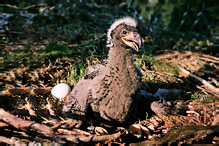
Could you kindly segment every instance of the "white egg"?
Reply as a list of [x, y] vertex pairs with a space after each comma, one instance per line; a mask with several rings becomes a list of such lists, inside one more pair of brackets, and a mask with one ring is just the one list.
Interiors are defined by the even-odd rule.
[[64, 100], [65, 98], [66, 97], [70, 94], [71, 90], [70, 86], [64, 83], [59, 83], [61, 84], [58, 84], [52, 88], [51, 93], [53, 96], [54, 97], [58, 98], [60, 100]]

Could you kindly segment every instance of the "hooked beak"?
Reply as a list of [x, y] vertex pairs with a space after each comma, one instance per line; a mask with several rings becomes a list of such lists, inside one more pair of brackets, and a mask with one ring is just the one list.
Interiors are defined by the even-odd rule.
[[140, 35], [136, 32], [131, 32], [127, 35], [128, 36], [122, 37], [123, 42], [130, 47], [134, 49], [138, 52], [140, 47], [141, 47], [141, 39]]

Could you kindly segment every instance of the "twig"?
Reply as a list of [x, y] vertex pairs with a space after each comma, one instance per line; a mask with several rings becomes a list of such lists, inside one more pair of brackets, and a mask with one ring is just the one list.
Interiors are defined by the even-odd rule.
[[33, 89], [31, 93], [34, 95], [39, 95], [50, 94], [52, 87], [47, 87], [43, 88], [37, 88]]
[[0, 122], [0, 127], [7, 127], [10, 126], [6, 123]]
[[206, 90], [206, 89], [203, 88], [197, 85], [196, 87], [201, 90], [201, 91], [207, 95], [209, 95]]
[[195, 75], [184, 69], [180, 67], [179, 68], [180, 70], [187, 75], [188, 75], [198, 80], [199, 81], [210, 90], [216, 93], [217, 95], [219, 92], [218, 88], [215, 87], [209, 83], [205, 80]]
[[12, 142], [12, 140], [6, 137], [2, 136], [0, 136], [0, 142], [2, 142], [6, 143], [10, 145], [14, 144], [16, 143]]
[[18, 129], [23, 130], [21, 131], [26, 131], [30, 129], [31, 129], [38, 132], [43, 134], [46, 135], [52, 136], [54, 135], [52, 130], [51, 128], [46, 126], [47, 125], [40, 124], [30, 121], [24, 120], [13, 115], [5, 111], [4, 109], [0, 108], [0, 119], [13, 126]]
[[204, 114], [203, 112], [204, 116], [204, 124], [206, 124], [206, 119], [207, 121], [206, 114], [207, 114], [206, 111], [206, 107], [203, 103], [202, 107], [203, 105], [203, 110]]
[[174, 57], [179, 56], [181, 54], [177, 51], [173, 51], [175, 52], [172, 54], [166, 54], [168, 55], [153, 57], [157, 60], [160, 60]]
[[72, 135], [79, 134], [90, 136], [91, 134], [88, 132], [78, 129], [74, 129], [71, 131], [72, 130], [62, 129], [61, 128], [57, 130], [59, 131], [57, 132], [64, 134], [68, 134]]
[[201, 91], [207, 95], [210, 95], [207, 93], [209, 93], [217, 97], [218, 97], [218, 93], [216, 93], [211, 90], [205, 88], [205, 89], [197, 85], [196, 87], [201, 90]]
[[87, 136], [79, 137], [79, 139], [82, 143], [83, 142], [90, 142], [91, 141], [96, 142], [107, 141], [114, 140], [120, 137], [122, 133], [119, 131], [119, 132], [109, 135], [99, 135], [101, 136], [95, 135], [93, 136], [89, 136], [85, 137]]
[[53, 132], [54, 131], [63, 125], [63, 124], [64, 123], [60, 122], [51, 127], [52, 130], [53, 128]]
[[157, 60], [166, 59], [176, 57], [180, 58], [188, 56], [191, 56], [192, 54], [192, 52], [186, 51], [185, 54], [181, 53], [177, 51], [173, 51], [175, 52], [173, 54], [169, 54], [159, 57], [161, 56], [153, 57]]
[[219, 61], [207, 58], [201, 57], [199, 58], [202, 60], [204, 60], [208, 62], [219, 63]]
[[206, 58], [210, 58], [214, 60], [219, 61], [219, 58], [208, 55], [199, 53], [195, 53], [193, 52], [192, 54], [197, 56], [201, 56]]
[[75, 127], [78, 123], [76, 120], [75, 122], [73, 122], [70, 124], [69, 125], [67, 128], [67, 129], [71, 129]]
[[110, 135], [106, 135], [96, 136], [98, 135], [93, 136], [93, 137], [92, 141], [96, 142], [101, 141], [114, 140], [118, 138], [122, 135], [122, 132], [120, 131], [118, 132]]
[[10, 88], [12, 89], [8, 89], [2, 92], [5, 94], [10, 95], [19, 95], [28, 94], [32, 91], [31, 90], [30, 88]]
[[34, 121], [30, 121], [24, 120], [13, 115], [5, 111], [4, 109], [0, 108], [0, 120], [2, 120], [18, 129], [26, 132], [30, 130], [36, 131], [37, 133], [42, 134], [50, 138], [54, 141], [61, 143], [66, 143], [58, 137], [53, 133], [53, 129], [45, 125], [33, 122]]
[[214, 110], [213, 114], [214, 118], [214, 122], [213, 120], [212, 125], [217, 125], [219, 122], [219, 117], [218, 112], [219, 102], [215, 102], [212, 106]]
[[123, 133], [120, 131], [118, 132], [113, 134], [103, 135], [92, 135], [88, 136], [76, 135], [78, 136], [73, 135], [69, 136], [70, 135], [64, 135], [60, 137], [65, 137], [68, 141], [76, 143], [81, 142], [101, 142], [114, 140], [120, 137]]

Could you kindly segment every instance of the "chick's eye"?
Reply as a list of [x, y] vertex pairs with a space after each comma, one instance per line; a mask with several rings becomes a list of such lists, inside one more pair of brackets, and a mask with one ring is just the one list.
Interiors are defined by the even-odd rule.
[[125, 30], [122, 31], [123, 34], [127, 34], [127, 31]]

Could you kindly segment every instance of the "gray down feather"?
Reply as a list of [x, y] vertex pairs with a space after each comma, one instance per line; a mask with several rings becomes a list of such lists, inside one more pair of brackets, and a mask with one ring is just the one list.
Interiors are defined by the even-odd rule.
[[[139, 102], [137, 96], [138, 92], [141, 82], [141, 76], [139, 71], [136, 67], [133, 61], [132, 56], [133, 49], [122, 40], [121, 37], [126, 35], [124, 29], [128, 35], [130, 33], [137, 34], [137, 30], [134, 26], [130, 26], [125, 23], [120, 23], [116, 28], [112, 30], [111, 35], [112, 41], [111, 39], [112, 44], [110, 48], [107, 63], [98, 65], [89, 69], [88, 73], [86, 74], [84, 78], [80, 79], [74, 88], [71, 93], [66, 99], [63, 109], [63, 113], [69, 117], [84, 122], [90, 117], [94, 120], [101, 120], [110, 122], [123, 123], [127, 122], [136, 115], [137, 103]], [[133, 43], [132, 41], [127, 39], [128, 43]]]

